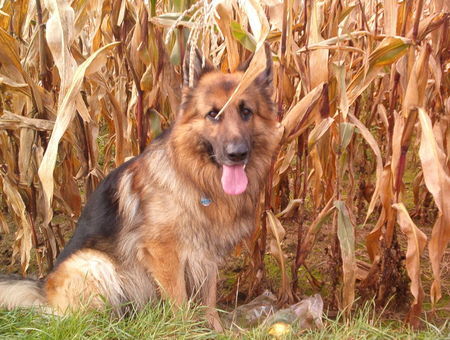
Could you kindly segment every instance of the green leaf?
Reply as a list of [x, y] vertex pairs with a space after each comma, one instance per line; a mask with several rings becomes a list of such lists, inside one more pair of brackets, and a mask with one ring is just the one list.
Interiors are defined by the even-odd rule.
[[355, 130], [355, 125], [351, 123], [344, 122], [340, 124], [340, 147], [342, 151], [345, 150], [351, 141], [352, 138]]
[[324, 119], [317, 125], [314, 128], [310, 133], [308, 139], [308, 148], [311, 149], [320, 139], [329, 129], [332, 124], [333, 124], [334, 120], [333, 118], [329, 117], [328, 117]]
[[180, 65], [181, 63], [181, 54], [179, 40], [178, 36], [177, 36], [171, 52], [170, 57], [170, 62], [174, 65]]
[[150, 7], [151, 5], [150, 9], [151, 17], [157, 16], [156, 15], [156, 0], [150, 0]]
[[183, 11], [188, 8], [186, 8], [186, 1], [184, 0], [173, 0], [173, 5], [174, 11], [180, 12], [184, 12]]
[[153, 138], [155, 138], [159, 136], [162, 132], [161, 123], [160, 113], [154, 109], [152, 109], [149, 111], [150, 121], [150, 128], [152, 135]]
[[339, 241], [341, 252], [343, 267], [343, 306], [346, 312], [350, 312], [354, 300], [355, 292], [356, 268], [355, 249], [355, 242], [354, 229], [349, 216], [348, 210], [343, 201], [335, 201], [334, 204], [338, 211], [338, 223], [337, 234]]
[[232, 20], [231, 25], [231, 29], [233, 37], [237, 40], [247, 49], [253, 52], [256, 50], [256, 43], [254, 37], [249, 33], [243, 29], [241, 25], [237, 22]]
[[400, 38], [389, 37], [384, 39], [380, 45], [373, 51], [369, 58], [370, 67], [381, 66], [389, 65], [393, 63], [406, 53], [406, 49], [411, 45]]

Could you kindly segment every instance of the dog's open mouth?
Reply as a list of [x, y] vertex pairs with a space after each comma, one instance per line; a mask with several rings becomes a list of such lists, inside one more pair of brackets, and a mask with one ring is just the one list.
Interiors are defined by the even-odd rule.
[[221, 181], [224, 192], [230, 195], [237, 195], [241, 194], [246, 190], [248, 183], [248, 179], [245, 170], [245, 164], [226, 165], [221, 162], [217, 160], [217, 157], [214, 152], [214, 149], [210, 142], [203, 140], [203, 145], [208, 155], [210, 160], [217, 166], [222, 168], [222, 174]]
[[222, 186], [225, 192], [226, 193], [232, 195], [238, 195], [243, 193], [246, 189], [248, 184], [248, 180], [247, 176], [245, 172], [245, 164], [233, 165], [225, 165], [225, 163], [222, 167], [222, 176], [221, 180]]

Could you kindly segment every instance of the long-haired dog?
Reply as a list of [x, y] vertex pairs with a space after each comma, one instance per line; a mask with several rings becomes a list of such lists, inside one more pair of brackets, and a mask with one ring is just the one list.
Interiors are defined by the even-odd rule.
[[207, 306], [207, 318], [214, 328], [220, 329], [220, 323], [215, 308], [218, 267], [238, 242], [249, 236], [254, 228], [259, 197], [278, 142], [279, 131], [272, 100], [272, 63], [270, 51], [266, 46], [267, 67], [246, 90], [235, 98], [218, 117], [218, 113], [233, 93], [243, 75], [242, 71], [226, 74], [216, 70], [208, 61], [203, 65], [199, 52], [185, 58], [182, 100], [177, 117], [171, 129], [152, 142], [143, 153], [120, 166], [109, 174], [90, 197], [79, 220], [74, 235], [57, 259], [54, 269], [42, 283], [25, 280], [3, 280], [0, 284], [0, 305], [6, 307], [44, 305], [59, 313], [87, 306], [97, 308], [107, 303], [119, 311], [129, 304], [138, 308], [158, 297], [168, 298], [176, 304], [181, 304], [194, 294]]

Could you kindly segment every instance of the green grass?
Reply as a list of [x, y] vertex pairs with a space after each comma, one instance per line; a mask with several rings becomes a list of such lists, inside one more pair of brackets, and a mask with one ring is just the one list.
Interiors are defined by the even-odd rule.
[[214, 337], [213, 333], [202, 320], [199, 309], [192, 308], [174, 312], [168, 305], [160, 304], [160, 305], [147, 308], [143, 311], [132, 317], [120, 319], [112, 317], [110, 313], [100, 312], [79, 313], [61, 317], [49, 315], [43, 315], [30, 310], [0, 311], [0, 339], [184, 339], [204, 339]]
[[[0, 339], [7, 339], [271, 339], [267, 327], [261, 326], [252, 330], [238, 333], [229, 331], [219, 334], [208, 329], [202, 319], [202, 312], [200, 308], [187, 308], [181, 311], [173, 312], [165, 303], [157, 306], [150, 306], [133, 317], [119, 320], [111, 317], [108, 313], [95, 312], [59, 317], [39, 314], [30, 310], [0, 311]], [[380, 321], [378, 313], [373, 312], [372, 307], [362, 308], [348, 321], [338, 320], [324, 320], [324, 328], [320, 330], [305, 330], [301, 331], [295, 328], [284, 339], [450, 339], [450, 330], [448, 322], [439, 328], [427, 322], [421, 331], [415, 332], [408, 328], [398, 321]]]

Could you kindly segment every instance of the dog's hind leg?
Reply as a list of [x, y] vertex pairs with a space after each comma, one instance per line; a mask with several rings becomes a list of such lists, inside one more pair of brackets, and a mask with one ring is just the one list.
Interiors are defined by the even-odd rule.
[[87, 308], [91, 309], [104, 307], [108, 305], [119, 311], [126, 299], [122, 286], [120, 276], [114, 263], [106, 254], [95, 250], [87, 249], [82, 249], [71, 256], [60, 264], [48, 277], [45, 284], [45, 293], [50, 306], [54, 308], [56, 312], [61, 314], [67, 311], [72, 311]]

